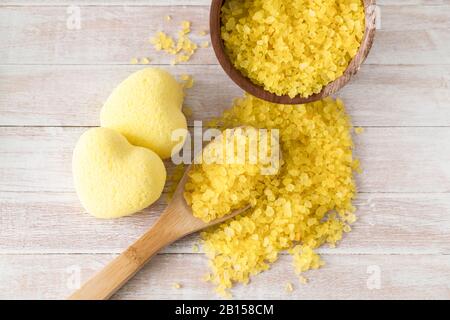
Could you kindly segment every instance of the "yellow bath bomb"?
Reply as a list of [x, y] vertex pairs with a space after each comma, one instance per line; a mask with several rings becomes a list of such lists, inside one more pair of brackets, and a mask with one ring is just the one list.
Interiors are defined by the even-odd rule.
[[[182, 112], [183, 92], [181, 85], [170, 74], [163, 70], [155, 68], [147, 68], [132, 74], [117, 87], [108, 98], [101, 111], [101, 126], [116, 130], [125, 136], [130, 143], [151, 149], [164, 159], [179, 151], [186, 136], [187, 130], [186, 119]], [[173, 141], [172, 134], [177, 129], [186, 130], [178, 140]]]
[[157, 154], [146, 148], [133, 146], [120, 134], [113, 130], [105, 128], [93, 128], [84, 133], [77, 142], [73, 155], [73, 172], [75, 187], [82, 204], [89, 213], [98, 218], [116, 218], [132, 214], [145, 208], [157, 200], [161, 195], [166, 179], [166, 171], [163, 163]]

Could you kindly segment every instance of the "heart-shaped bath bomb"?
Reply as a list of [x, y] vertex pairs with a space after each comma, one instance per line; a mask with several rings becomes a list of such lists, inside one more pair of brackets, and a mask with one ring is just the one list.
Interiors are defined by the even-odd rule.
[[163, 163], [157, 154], [146, 148], [133, 146], [120, 134], [113, 130], [106, 128], [93, 128], [84, 133], [77, 142], [73, 155], [73, 173], [76, 190], [82, 204], [89, 213], [98, 218], [116, 218], [132, 214], [145, 208], [157, 200], [161, 195], [166, 179], [166, 171]]
[[[166, 71], [156, 68], [147, 68], [132, 74], [126, 79], [114, 90], [105, 103], [101, 111], [101, 126], [116, 130], [126, 137], [130, 143], [151, 149], [163, 159], [169, 158], [173, 154], [179, 151], [186, 137], [187, 129], [186, 118], [182, 112], [183, 90], [180, 84]], [[177, 139], [173, 140], [171, 134], [176, 131]]]

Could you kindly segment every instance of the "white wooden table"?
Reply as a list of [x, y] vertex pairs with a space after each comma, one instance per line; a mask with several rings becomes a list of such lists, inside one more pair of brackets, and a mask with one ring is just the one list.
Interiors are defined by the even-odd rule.
[[[143, 67], [129, 64], [130, 58], [149, 56], [153, 65], [162, 65], [175, 74], [191, 73], [197, 82], [187, 98], [187, 104], [194, 109], [193, 119], [207, 119], [220, 114], [241, 92], [226, 76], [218, 65], [211, 49], [201, 49], [188, 64], [171, 67], [169, 57], [154, 51], [147, 40], [159, 29], [174, 33], [182, 19], [193, 21], [193, 40], [200, 41], [197, 32], [208, 27], [208, 0], [121, 0], [77, 1], [81, 19], [80, 29], [67, 28], [71, 1], [2, 0], [0, 4], [0, 298], [65, 298], [79, 282], [86, 279], [134, 240], [155, 221], [165, 204], [163, 199], [144, 212], [131, 217], [110, 221], [97, 220], [84, 213], [74, 192], [71, 175], [71, 155], [76, 140], [87, 127], [99, 125], [99, 110], [112, 89], [130, 73]], [[294, 274], [290, 256], [284, 254], [271, 270], [255, 277], [249, 286], [237, 285], [233, 292], [235, 298], [298, 298], [302, 299], [335, 298], [391, 299], [402, 298], [450, 298], [450, 0], [379, 0], [382, 26], [377, 34], [372, 52], [356, 79], [339, 94], [344, 100], [356, 126], [364, 126], [365, 133], [356, 137], [357, 152], [365, 171], [358, 179], [359, 192], [357, 201], [359, 221], [337, 249], [320, 249], [327, 264], [323, 269], [308, 273], [309, 285], [299, 285]], [[199, 280], [207, 270], [205, 255], [192, 252], [192, 246], [199, 238], [192, 236], [169, 247], [160, 254], [114, 297], [152, 299], [214, 298], [213, 287]], [[294, 292], [286, 293], [283, 286], [289, 281], [295, 284]], [[183, 284], [183, 289], [171, 288], [174, 281]], [[168, 13], [174, 18], [170, 24], [163, 19]]]

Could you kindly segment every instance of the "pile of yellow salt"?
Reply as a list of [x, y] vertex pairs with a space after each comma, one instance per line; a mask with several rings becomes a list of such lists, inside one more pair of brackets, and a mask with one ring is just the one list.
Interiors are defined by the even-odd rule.
[[277, 174], [279, 167], [279, 152], [271, 151], [271, 146], [275, 141], [270, 132], [258, 130], [252, 127], [241, 128], [226, 129], [223, 134], [207, 145], [197, 159], [198, 164], [194, 164], [188, 174], [188, 180], [185, 186], [184, 196], [188, 204], [192, 207], [193, 215], [207, 222], [220, 218], [233, 211], [257, 204], [257, 198], [268, 177], [265, 176]]
[[[356, 190], [353, 172], [358, 169], [359, 163], [352, 157], [352, 148], [351, 125], [341, 100], [328, 99], [302, 105], [276, 105], [247, 95], [243, 98], [235, 100], [233, 107], [224, 112], [223, 116], [210, 125], [218, 125], [221, 129], [232, 128], [244, 125], [256, 128], [279, 129], [280, 151], [282, 158], [281, 166], [277, 175], [267, 175], [251, 188], [252, 208], [244, 213], [214, 228], [202, 233], [203, 246], [210, 260], [211, 275], [207, 278], [216, 284], [218, 293], [227, 296], [234, 282], [248, 283], [250, 276], [268, 269], [271, 263], [276, 261], [281, 250], [289, 250], [294, 256], [294, 266], [298, 273], [320, 267], [323, 263], [313, 250], [324, 244], [335, 245], [342, 237], [343, 232], [356, 220], [352, 203]], [[202, 181], [208, 177], [200, 175], [196, 178], [199, 182], [190, 186], [190, 192], [208, 192], [202, 188]], [[218, 176], [221, 169], [219, 166], [207, 174]], [[226, 202], [221, 205], [231, 205]]]
[[221, 35], [224, 42], [226, 51], [235, 67], [256, 84], [263, 86], [266, 90], [279, 95], [288, 95], [292, 98], [298, 95], [306, 97], [321, 91], [324, 86], [341, 76], [358, 50], [364, 34], [365, 19], [363, 1], [358, 0], [226, 0], [222, 8], [222, 20]]

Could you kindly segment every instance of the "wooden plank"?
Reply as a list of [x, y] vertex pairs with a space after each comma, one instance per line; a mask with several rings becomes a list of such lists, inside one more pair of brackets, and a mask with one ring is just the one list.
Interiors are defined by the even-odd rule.
[[[142, 6], [205, 6], [210, 5], [210, 0], [141, 0], [107, 0], [99, 1], [83, 0], [79, 0], [75, 3], [71, 0], [41, 0], [37, 1], [31, 0], [16, 0], [14, 1], [6, 1], [1, 5], [10, 6], [41, 6], [46, 5], [53, 6], [72, 5], [95, 6], [110, 6], [121, 5], [119, 6], [128, 5], [133, 6], [137, 5]], [[435, 3], [440, 4], [438, 1], [448, 1], [446, 0], [430, 0], [437, 2]], [[396, 1], [394, 0], [380, 0], [383, 1]]]
[[[152, 1], [144, 0], [98, 0], [94, 1], [88, 0], [78, 0], [75, 4], [82, 5], [88, 5], [92, 6], [101, 5], [103, 6], [108, 5], [144, 5], [148, 6], [153, 5], [157, 6], [162, 5], [169, 5], [173, 6], [182, 5], [202, 5], [206, 6], [210, 4], [211, 0], [150, 0]], [[403, 6], [408, 5], [445, 5], [450, 4], [450, 0], [377, 0], [377, 5], [399, 5]], [[22, 5], [26, 6], [45, 5], [55, 5], [53, 6], [69, 5], [74, 4], [73, 0], [61, 0], [57, 1], [53, 0], [41, 0], [37, 1], [31, 0], [15, 0], [13, 1], [5, 1], [2, 5]]]
[[[209, 6], [203, 6], [81, 6], [81, 29], [71, 30], [67, 28], [67, 6], [47, 6], [33, 6], [33, 11], [23, 6], [0, 6], [0, 27], [3, 31], [1, 37], [0, 60], [4, 64], [128, 64], [132, 57], [150, 56], [156, 64], [168, 64], [173, 58], [154, 51], [147, 40], [156, 32], [162, 30], [175, 34], [179, 27], [180, 21], [186, 19], [193, 21], [193, 40], [197, 42], [201, 41], [196, 32], [208, 28]], [[450, 5], [413, 5], [401, 6], [381, 6], [382, 25], [376, 37], [374, 48], [366, 62], [372, 64], [449, 64], [450, 35], [448, 31], [450, 24]], [[198, 50], [189, 64], [218, 64], [210, 48]], [[164, 22], [164, 17], [167, 13], [175, 17], [171, 23]]]
[[[448, 165], [450, 158], [450, 145], [447, 143], [450, 137], [450, 128], [446, 127], [426, 128], [380, 128], [367, 128], [364, 134], [356, 137], [356, 154], [361, 160], [364, 173], [357, 177], [360, 192], [450, 192], [450, 173]], [[69, 127], [65, 128], [21, 127], [2, 127], [0, 131], [0, 191], [37, 192], [72, 192], [71, 160], [73, 148], [78, 138], [87, 128]], [[169, 171], [172, 166], [168, 163]]]
[[[307, 285], [299, 285], [293, 270], [290, 257], [282, 256], [270, 270], [254, 277], [248, 286], [238, 285], [233, 289], [234, 299], [245, 299], [249, 297], [256, 299], [450, 299], [450, 255], [325, 255], [326, 265], [321, 269], [306, 273], [310, 281]], [[16, 298], [29, 299], [63, 299], [73, 291], [78, 279], [85, 280], [114, 257], [109, 255], [0, 255], [0, 299]], [[217, 298], [210, 283], [204, 283], [200, 279], [207, 270], [205, 257], [200, 254], [166, 254], [157, 256], [121, 290], [112, 298], [119, 299], [212, 299]], [[286, 282], [292, 282], [295, 288], [291, 294], [285, 291]], [[182, 284], [182, 289], [176, 289], [171, 286], [175, 282]]]
[[[145, 66], [0, 66], [0, 125], [7, 126], [93, 126], [98, 125], [101, 106], [116, 85], [134, 71], [139, 70]], [[355, 79], [338, 94], [345, 102], [355, 124], [359, 126], [450, 126], [450, 65], [422, 66], [397, 66], [365, 65]], [[187, 91], [187, 98], [185, 103], [193, 109], [193, 120], [208, 120], [219, 115], [231, 105], [233, 98], [241, 96], [242, 92], [226, 75], [219, 66], [186, 66], [164, 67], [178, 77], [182, 74], [192, 74], [195, 80], [195, 86]]]
[[[16, 254], [21, 253], [35, 254], [56, 253], [120, 253], [149, 228], [157, 219], [166, 206], [165, 195], [155, 204], [142, 212], [133, 216], [115, 220], [98, 220], [85, 213], [74, 193], [0, 192], [0, 253]], [[377, 254], [381, 253], [398, 254], [430, 254], [441, 253], [450, 254], [450, 222], [446, 215], [450, 210], [450, 194], [369, 194], [361, 193], [355, 201], [359, 220], [337, 248], [321, 248], [320, 253], [341, 254]], [[200, 242], [197, 234], [175, 243], [163, 251], [167, 253], [192, 253], [193, 244]]]
[[[157, 32], [163, 30], [175, 35], [181, 27], [181, 21], [187, 19], [193, 22], [193, 32], [191, 38], [198, 43], [203, 39], [209, 39], [209, 36], [201, 37], [197, 33], [202, 30], [208, 30], [208, 22], [209, 8], [205, 6], [193, 7], [148, 6], [107, 6], [81, 7], [81, 29], [69, 30], [66, 25], [67, 15], [65, 6], [38, 6], [30, 10], [25, 7], [0, 7], [0, 27], [3, 31], [1, 37], [3, 44], [0, 48], [0, 60], [4, 64], [80, 64], [129, 64], [131, 58], [148, 56], [156, 63], [170, 63], [173, 57], [155, 51], [148, 40]], [[199, 49], [190, 62], [194, 64], [217, 64], [211, 49]], [[165, 21], [165, 15], [172, 15], [174, 20], [169, 23]]]

